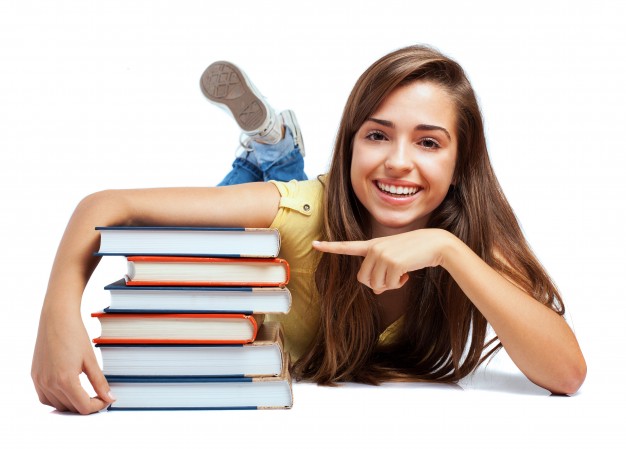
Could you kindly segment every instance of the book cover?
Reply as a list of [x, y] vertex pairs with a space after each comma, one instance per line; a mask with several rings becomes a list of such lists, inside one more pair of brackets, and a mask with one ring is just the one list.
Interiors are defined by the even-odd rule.
[[96, 227], [101, 236], [100, 247], [96, 255], [171, 255], [186, 256], [191, 255], [211, 257], [240, 257], [273, 258], [277, 257], [280, 249], [280, 236], [277, 229], [265, 228], [223, 228], [201, 227], [120, 227]]
[[278, 258], [267, 259], [251, 258], [217, 258], [195, 257], [129, 256], [127, 261], [126, 285], [171, 285], [224, 286], [284, 287], [289, 281], [290, 273], [289, 266], [286, 260]]
[[255, 317], [251, 315], [233, 314], [153, 314], [110, 313], [102, 312], [92, 313], [92, 317], [98, 318], [102, 329], [100, 337], [93, 339], [94, 343], [165, 343], [188, 344], [243, 344], [252, 342], [257, 337], [258, 325], [262, 323], [263, 315]]
[[108, 376], [142, 377], [146, 376], [157, 377], [259, 377], [280, 375], [284, 361], [284, 339], [281, 325], [277, 322], [265, 322], [260, 327], [255, 341], [244, 345], [188, 345], [144, 344], [100, 344], [96, 345], [101, 351], [103, 366], [103, 373]]
[[108, 410], [199, 410], [222, 409], [289, 409], [293, 405], [292, 382], [290, 374], [288, 357], [285, 357], [280, 376], [271, 377], [257, 377], [253, 378], [239, 377], [150, 377], [107, 376], [111, 391], [117, 399]]
[[111, 295], [110, 306], [104, 310], [109, 313], [238, 313], [247, 314], [288, 313], [292, 303], [292, 295], [286, 287], [264, 287], [260, 288], [248, 287], [166, 286], [127, 286], [123, 278], [104, 287]]

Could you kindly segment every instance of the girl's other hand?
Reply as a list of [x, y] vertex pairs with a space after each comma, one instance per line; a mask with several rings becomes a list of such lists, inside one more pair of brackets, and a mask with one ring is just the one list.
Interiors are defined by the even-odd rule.
[[[109, 386], [97, 362], [89, 337], [78, 312], [62, 310], [47, 310], [43, 309], [34, 353], [31, 373], [39, 399], [44, 404], [52, 406], [60, 411], [70, 411], [82, 414], [89, 414], [102, 410], [115, 400], [110, 391]], [[86, 375], [98, 396], [91, 398], [81, 385], [79, 376], [83, 371]]]
[[439, 229], [421, 229], [365, 241], [323, 242], [313, 241], [313, 247], [318, 251], [338, 254], [365, 257], [357, 276], [358, 281], [371, 288], [376, 295], [385, 291], [401, 288], [409, 278], [408, 273], [422, 268], [442, 265], [443, 251], [448, 240], [449, 232]]

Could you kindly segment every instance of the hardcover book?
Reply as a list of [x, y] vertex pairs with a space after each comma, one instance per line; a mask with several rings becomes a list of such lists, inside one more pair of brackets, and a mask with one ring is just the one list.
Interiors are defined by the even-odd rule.
[[91, 316], [98, 318], [102, 326], [101, 336], [94, 339], [94, 343], [120, 343], [124, 344], [151, 343], [190, 344], [244, 344], [254, 341], [258, 328], [257, 320], [253, 315], [233, 314], [149, 314], [115, 313], [95, 312]]
[[112, 391], [117, 400], [108, 408], [111, 410], [191, 410], [214, 409], [287, 409], [292, 407], [293, 399], [288, 357], [285, 358], [280, 376], [269, 377], [149, 377], [106, 376]]
[[280, 375], [284, 360], [283, 351], [283, 335], [280, 322], [266, 322], [261, 326], [254, 342], [243, 345], [181, 345], [145, 344], [141, 345], [103, 344], [96, 345], [102, 350], [103, 372], [106, 376], [124, 376], [128, 377], [147, 376], [159, 377], [178, 376], [183, 377], [188, 376], [255, 377]]
[[104, 287], [111, 295], [110, 304], [104, 311], [111, 313], [236, 313], [250, 314], [286, 313], [290, 310], [292, 299], [290, 291], [285, 287], [266, 287], [262, 288], [246, 287], [150, 286], [127, 286], [123, 278]]
[[228, 257], [239, 257], [272, 258], [277, 257], [280, 247], [280, 237], [277, 229], [263, 228], [222, 228], [200, 227], [96, 227], [101, 236], [100, 247], [96, 255], [164, 255]]
[[290, 274], [287, 260], [276, 258], [269, 259], [247, 258], [166, 257], [152, 256], [132, 256], [127, 258], [128, 266], [126, 280], [126, 285], [183, 285], [206, 286], [234, 286], [283, 287], [288, 283]]

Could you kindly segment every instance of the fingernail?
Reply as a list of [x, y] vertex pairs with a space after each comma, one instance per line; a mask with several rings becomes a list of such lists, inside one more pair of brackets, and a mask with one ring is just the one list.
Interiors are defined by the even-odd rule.
[[313, 246], [315, 246], [319, 244], [320, 242], [316, 240], [315, 239], [312, 243]]
[[107, 394], [108, 397], [111, 402], [116, 401], [116, 399], [114, 395], [113, 395], [111, 391], [108, 391]]

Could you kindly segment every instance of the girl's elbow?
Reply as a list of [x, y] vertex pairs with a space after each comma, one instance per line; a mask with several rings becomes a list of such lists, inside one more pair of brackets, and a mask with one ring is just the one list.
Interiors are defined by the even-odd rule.
[[128, 224], [130, 217], [128, 203], [123, 190], [103, 190], [88, 195], [82, 199], [76, 207], [75, 214], [81, 216], [87, 216], [97, 217], [100, 226], [121, 225]]
[[548, 389], [554, 394], [567, 395], [573, 395], [580, 389], [586, 377], [587, 371], [587, 366], [585, 360], [581, 356], [581, 360], [568, 369], [568, 370], [561, 378], [559, 383], [556, 388], [552, 388]]

